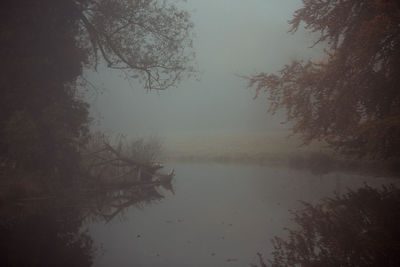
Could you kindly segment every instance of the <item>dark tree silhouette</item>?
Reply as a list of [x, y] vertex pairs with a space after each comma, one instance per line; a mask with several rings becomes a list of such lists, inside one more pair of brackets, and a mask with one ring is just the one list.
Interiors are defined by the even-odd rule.
[[305, 29], [321, 34], [316, 44], [326, 45], [326, 57], [319, 62], [309, 62], [295, 61], [281, 69], [278, 74], [259, 73], [249, 78], [249, 86], [256, 88], [257, 95], [262, 91], [266, 92], [271, 103], [269, 111], [273, 113], [282, 108], [287, 111], [287, 120], [294, 122], [293, 131], [302, 135], [306, 144], [314, 140], [325, 140], [333, 147], [344, 152], [357, 154], [361, 156], [377, 158], [399, 158], [400, 152], [400, 3], [394, 0], [368, 0], [364, 1], [354, 0], [303, 0], [303, 7], [296, 11], [292, 20], [290, 20], [291, 32], [296, 32], [299, 26], [305, 25]]
[[18, 1], [5, 0], [0, 3], [0, 57], [2, 61], [0, 69], [0, 177], [9, 177], [11, 173], [19, 176], [62, 176], [70, 178], [75, 177], [79, 169], [81, 147], [88, 138], [88, 105], [79, 97], [80, 79], [83, 68], [94, 68], [103, 61], [111, 68], [122, 70], [131, 79], [143, 79], [145, 88], [161, 90], [175, 85], [183, 78], [192, 73], [191, 60], [193, 56], [189, 50], [192, 24], [189, 19], [188, 13], [165, 1], [149, 0], [29, 0]]

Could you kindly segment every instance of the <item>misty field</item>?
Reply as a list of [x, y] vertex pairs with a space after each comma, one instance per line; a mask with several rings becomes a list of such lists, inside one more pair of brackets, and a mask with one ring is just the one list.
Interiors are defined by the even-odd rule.
[[182, 162], [205, 163], [260, 165], [285, 165], [299, 169], [308, 169], [315, 173], [323, 174], [333, 171], [347, 171], [372, 175], [396, 175], [399, 171], [399, 162], [395, 160], [379, 161], [371, 159], [353, 157], [340, 154], [328, 147], [326, 143], [320, 142], [316, 142], [306, 145], [302, 145], [302, 141], [297, 136], [291, 136], [289, 132], [279, 131], [281, 132], [239, 132], [235, 133], [229, 132], [208, 132], [185, 134], [177, 133], [164, 138], [163, 143], [163, 154], [162, 159], [171, 162]]
[[206, 162], [232, 163], [253, 164], [266, 164], [286, 162], [290, 159], [303, 156], [308, 156], [312, 154], [319, 153], [328, 154], [333, 156], [335, 153], [327, 148], [325, 144], [316, 142], [306, 146], [301, 144], [301, 140], [293, 136], [289, 136], [289, 132], [263, 132], [241, 133], [226, 133], [222, 132], [218, 133], [205, 132], [203, 133], [196, 133], [189, 135], [180, 134], [165, 138], [164, 143], [164, 147], [166, 160], [173, 161]]

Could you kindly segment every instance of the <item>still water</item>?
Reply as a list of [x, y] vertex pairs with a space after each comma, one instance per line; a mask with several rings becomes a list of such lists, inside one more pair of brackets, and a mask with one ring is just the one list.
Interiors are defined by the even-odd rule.
[[266, 259], [271, 249], [270, 239], [274, 236], [285, 236], [284, 227], [294, 227], [289, 210], [295, 210], [302, 207], [300, 200], [314, 203], [322, 198], [332, 196], [334, 192], [343, 193], [349, 188], [355, 189], [367, 184], [373, 187], [378, 187], [383, 184], [398, 183], [396, 179], [348, 174], [334, 172], [323, 175], [315, 175], [307, 170], [299, 170], [276, 166], [243, 166], [176, 163], [172, 164], [176, 174], [173, 181], [173, 192], [158, 188], [164, 198], [147, 204], [132, 206], [126, 209], [108, 222], [102, 221], [90, 222], [86, 226], [97, 250], [94, 256], [94, 266], [247, 266], [251, 263], [256, 263], [256, 253], [261, 251]]

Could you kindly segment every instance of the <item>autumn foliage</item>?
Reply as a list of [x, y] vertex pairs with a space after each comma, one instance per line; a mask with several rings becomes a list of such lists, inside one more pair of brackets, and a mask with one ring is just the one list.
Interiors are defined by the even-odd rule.
[[295, 61], [285, 66], [277, 74], [261, 73], [249, 77], [249, 86], [256, 88], [257, 96], [261, 92], [266, 92], [270, 101], [269, 112], [274, 113], [280, 109], [287, 110], [287, 121], [294, 122], [293, 131], [302, 135], [306, 144], [314, 140], [324, 140], [334, 148], [343, 152], [357, 154], [362, 157], [377, 158], [399, 158], [400, 152], [400, 3], [394, 0], [303, 0], [303, 7], [297, 10], [289, 22], [291, 26], [290, 32], [295, 32], [304, 25], [305, 29], [320, 34], [315, 44], [324, 45], [326, 56], [318, 62], [314, 61]]

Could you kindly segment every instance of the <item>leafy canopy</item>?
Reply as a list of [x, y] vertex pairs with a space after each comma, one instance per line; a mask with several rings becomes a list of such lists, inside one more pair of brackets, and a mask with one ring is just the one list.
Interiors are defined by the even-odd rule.
[[303, 7], [297, 10], [290, 22], [291, 32], [295, 32], [302, 24], [309, 31], [319, 33], [319, 37], [315, 44], [326, 45], [325, 58], [319, 62], [307, 61], [295, 61], [283, 67], [277, 74], [259, 73], [249, 78], [249, 87], [255, 87], [257, 93], [266, 92], [271, 103], [269, 112], [274, 113], [281, 108], [287, 110], [287, 120], [294, 122], [293, 131], [302, 135], [306, 144], [314, 140], [325, 140], [333, 147], [343, 152], [357, 154], [362, 157], [381, 158], [399, 158], [400, 152], [400, 3], [394, 0], [303, 0]]

